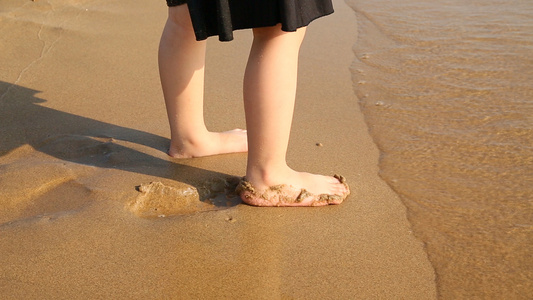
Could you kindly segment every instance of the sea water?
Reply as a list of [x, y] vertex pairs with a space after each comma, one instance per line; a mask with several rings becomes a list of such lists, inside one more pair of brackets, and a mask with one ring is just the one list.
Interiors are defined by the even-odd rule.
[[533, 0], [412, 0], [389, 1], [381, 0], [346, 0], [356, 13], [358, 28], [358, 38], [354, 50], [356, 58], [352, 66], [354, 88], [371, 134], [381, 152], [380, 175], [400, 196], [408, 210], [408, 216], [416, 236], [425, 243], [429, 258], [436, 271], [439, 297], [446, 299], [482, 298], [501, 299], [525, 299], [533, 295]]

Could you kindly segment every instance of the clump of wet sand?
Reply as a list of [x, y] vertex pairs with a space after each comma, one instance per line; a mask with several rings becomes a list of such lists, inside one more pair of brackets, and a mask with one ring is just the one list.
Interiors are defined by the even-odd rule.
[[235, 194], [236, 178], [231, 177], [223, 179], [218, 178], [206, 181], [200, 184], [197, 188], [189, 185], [178, 187], [166, 185], [159, 181], [142, 184], [137, 187], [139, 194], [137, 197], [127, 204], [127, 208], [136, 215], [142, 217], [163, 217], [188, 214], [219, 209], [234, 206], [241, 202], [237, 195]]

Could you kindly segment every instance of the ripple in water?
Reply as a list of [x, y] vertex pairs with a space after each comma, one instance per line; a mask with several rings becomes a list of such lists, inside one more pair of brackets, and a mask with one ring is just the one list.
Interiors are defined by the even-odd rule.
[[408, 209], [409, 218], [418, 237], [426, 243], [430, 259], [437, 273], [439, 296], [446, 299], [469, 298], [526, 298], [533, 293], [533, 165], [533, 1], [464, 1], [444, 0], [432, 1], [410, 0], [398, 2], [374, 0], [347, 0], [356, 13], [360, 33], [355, 48], [356, 59], [353, 65], [354, 87], [372, 135], [382, 154], [380, 162], [381, 175], [401, 197]]

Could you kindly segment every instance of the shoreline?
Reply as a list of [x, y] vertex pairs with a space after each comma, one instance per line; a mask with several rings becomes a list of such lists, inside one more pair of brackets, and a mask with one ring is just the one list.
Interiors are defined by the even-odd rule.
[[379, 175], [397, 193], [404, 204], [415, 236], [423, 242], [436, 273], [439, 298], [448, 299], [476, 298], [498, 299], [503, 298], [520, 299], [533, 292], [530, 243], [533, 239], [530, 223], [533, 213], [529, 195], [533, 195], [531, 165], [533, 133], [530, 100], [531, 88], [524, 83], [531, 81], [533, 73], [526, 67], [531, 60], [529, 45], [533, 42], [531, 14], [526, 3], [503, 4], [497, 1], [445, 4], [440, 2], [429, 3], [416, 0], [401, 3], [347, 0], [356, 13], [361, 38], [354, 47], [356, 57], [352, 69], [361, 110], [370, 129], [370, 134], [380, 150]]
[[[206, 181], [242, 175], [246, 161], [246, 154], [235, 154], [189, 160], [170, 159], [164, 152], [169, 135], [157, 70], [156, 51], [166, 12], [164, 5], [145, 3], [141, 0], [125, 4], [117, 2], [83, 2], [83, 6], [55, 4], [53, 12], [46, 3], [34, 2], [12, 10], [36, 22], [25, 22], [12, 18], [8, 11], [0, 16], [8, 25], [2, 32], [0, 51], [11, 55], [2, 57], [0, 63], [24, 72], [13, 89], [6, 94], [0, 133], [8, 142], [0, 147], [0, 168], [1, 193], [0, 224], [0, 293], [5, 299], [40, 297], [95, 298], [307, 298], [436, 298], [435, 277], [422, 244], [413, 235], [406, 217], [406, 210], [396, 194], [378, 176], [378, 150], [371, 139], [354, 95], [349, 67], [354, 57], [351, 49], [355, 41], [356, 31], [353, 13], [342, 1], [334, 1], [336, 13], [311, 23], [301, 51], [298, 92], [288, 157], [289, 164], [296, 169], [325, 174], [339, 173], [347, 177], [353, 192], [342, 205], [322, 208], [258, 208], [240, 204], [221, 209], [153, 219], [139, 218], [126, 207], [140, 196], [135, 187], [157, 181], [179, 190], [191, 186], [197, 188]], [[243, 70], [251, 37], [250, 31], [237, 31], [233, 42], [220, 43], [214, 39], [208, 40], [206, 79], [206, 122], [212, 131], [244, 126], [244, 115], [240, 95]], [[2, 93], [18, 79], [17, 72], [1, 74], [0, 89]], [[176, 200], [163, 196], [157, 199], [163, 203]]]

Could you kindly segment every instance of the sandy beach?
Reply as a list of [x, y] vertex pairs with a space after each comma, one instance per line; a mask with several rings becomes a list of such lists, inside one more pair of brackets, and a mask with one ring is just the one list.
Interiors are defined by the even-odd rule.
[[[412, 233], [403, 203], [378, 175], [378, 150], [370, 137], [353, 90], [350, 66], [354, 58], [352, 50], [357, 31], [354, 13], [343, 1], [334, 1], [335, 14], [312, 22], [301, 50], [299, 88], [288, 156], [289, 163], [293, 168], [323, 174], [343, 174], [354, 191], [342, 205], [319, 208], [261, 208], [249, 206], [223, 194], [232, 186], [233, 179], [244, 174], [247, 154], [235, 154], [195, 159], [172, 159], [165, 154], [170, 137], [157, 68], [157, 47], [166, 16], [164, 1], [40, 0], [35, 2], [7, 0], [0, 5], [0, 192], [0, 293], [1, 299], [432, 299], [436, 298], [435, 274], [422, 244]], [[207, 128], [216, 131], [245, 126], [242, 99], [242, 77], [252, 36], [249, 30], [236, 32], [233, 42], [221, 43], [215, 38], [208, 40], [205, 100]]]

